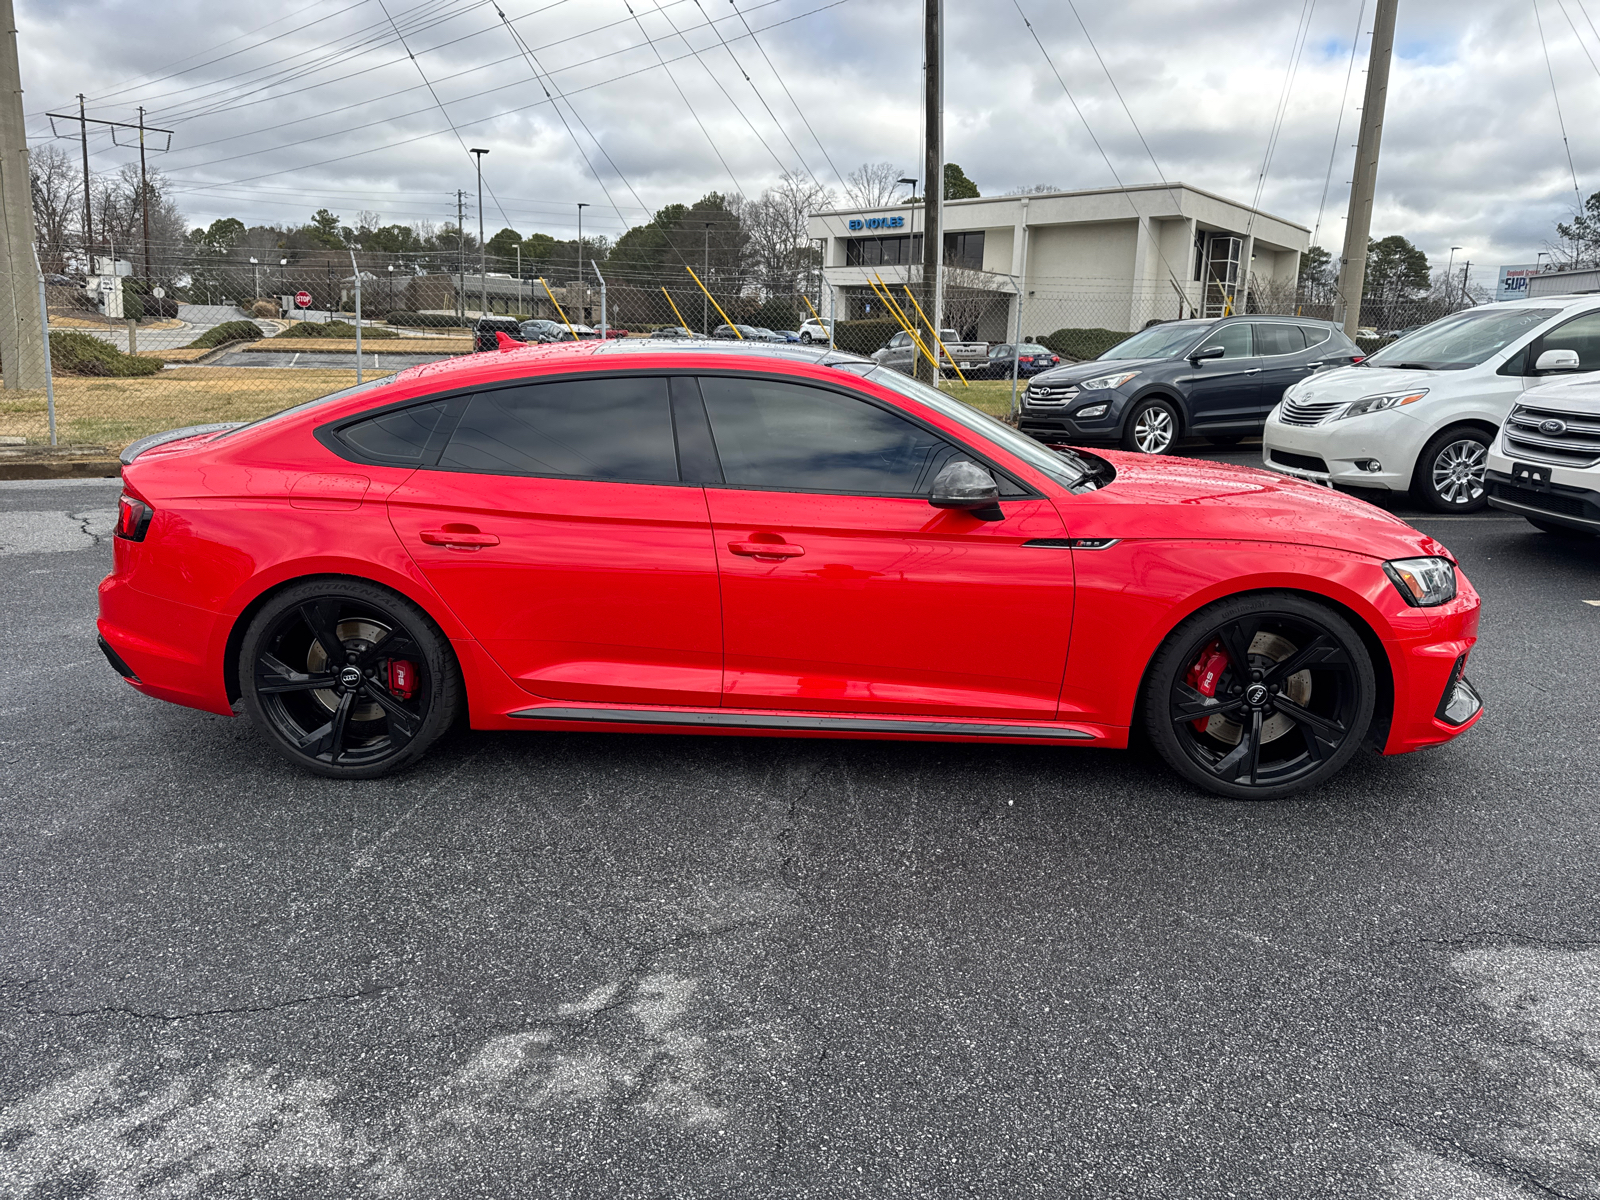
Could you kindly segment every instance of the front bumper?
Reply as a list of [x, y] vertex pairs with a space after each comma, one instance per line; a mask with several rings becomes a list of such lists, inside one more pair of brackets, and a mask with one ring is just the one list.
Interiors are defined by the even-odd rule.
[[[1401, 411], [1392, 411], [1312, 426], [1289, 425], [1281, 421], [1276, 407], [1269, 415], [1262, 433], [1263, 464], [1267, 469], [1326, 486], [1398, 491], [1409, 490], [1417, 457], [1426, 439], [1428, 429]], [[1368, 469], [1372, 462], [1380, 463], [1379, 470]]]
[[[1114, 441], [1120, 437], [1125, 412], [1130, 399], [1117, 391], [1100, 390], [1086, 393], [1080, 391], [1062, 404], [1031, 404], [1024, 394], [1020, 399], [1018, 430], [1042, 442], [1053, 444], [1106, 441]], [[1078, 411], [1100, 404], [1108, 405], [1105, 414], [1095, 417], [1080, 417]]]
[[1595, 486], [1600, 480], [1600, 468], [1579, 468], [1555, 464], [1527, 463], [1542, 470], [1542, 479], [1516, 478], [1516, 463], [1504, 453], [1498, 437], [1489, 454], [1486, 465], [1489, 504], [1499, 509], [1559, 525], [1576, 531], [1600, 533], [1600, 492]]

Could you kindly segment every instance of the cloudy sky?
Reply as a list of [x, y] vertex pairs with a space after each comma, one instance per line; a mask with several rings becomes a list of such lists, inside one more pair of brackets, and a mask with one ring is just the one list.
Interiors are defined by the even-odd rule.
[[[910, 0], [505, 0], [476, 0], [280, 0], [269, 7], [200, 0], [15, 0], [30, 139], [50, 139], [49, 111], [74, 111], [82, 90], [91, 116], [133, 122], [142, 103], [148, 122], [173, 129], [171, 152], [154, 156], [193, 225], [231, 214], [248, 222], [300, 222], [323, 204], [349, 220], [364, 209], [396, 222], [454, 219], [454, 189], [475, 186], [467, 146], [486, 146], [486, 223], [572, 237], [577, 202], [586, 202], [585, 229], [614, 234], [655, 206], [717, 190], [758, 194], [788, 166], [831, 186], [863, 160], [888, 160], [917, 176], [922, 6]], [[1249, 203], [1319, 230], [1318, 241], [1337, 251], [1342, 233], [1373, 4], [1343, 0], [1075, 0], [1088, 34], [1065, 1], [947, 0], [947, 152], [988, 195], [1042, 182], [1072, 188], [1178, 179]], [[1373, 233], [1404, 233], [1441, 265], [1451, 250], [1483, 267], [1532, 261], [1576, 202], [1536, 18], [1541, 20], [1581, 192], [1600, 188], [1600, 0], [1401, 0]], [[111, 171], [138, 153], [93, 135], [91, 168]], [[1263, 182], [1259, 178], [1290, 68], [1283, 123]], [[1025, 13], [1082, 113], [1081, 119], [1020, 15]]]

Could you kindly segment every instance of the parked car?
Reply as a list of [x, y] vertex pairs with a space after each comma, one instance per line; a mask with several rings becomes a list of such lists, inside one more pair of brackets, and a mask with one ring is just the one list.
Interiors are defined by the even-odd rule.
[[730, 325], [724, 324], [716, 327], [710, 336], [714, 338], [732, 340], [741, 340], [764, 343], [778, 342], [783, 340], [769, 330], [765, 330], [745, 324]]
[[589, 326], [574, 323], [570, 328], [566, 322], [544, 319], [531, 319], [521, 322], [521, 329], [524, 340], [537, 343], [547, 343], [598, 338], [599, 334]]
[[603, 332], [602, 336], [607, 339], [626, 338], [630, 336], [630, 331], [626, 329], [611, 327], [607, 327]]
[[[1540, 531], [1593, 536], [1600, 533], [1600, 377], [1583, 376], [1528, 388], [1513, 407], [1488, 453], [1486, 472], [1489, 505], [1522, 515]], [[1556, 356], [1576, 353], [1559, 349], [1545, 352]]]
[[227, 718], [238, 700], [264, 742], [302, 769], [334, 778], [372, 778], [413, 762], [460, 717], [475, 729], [909, 738], [1119, 748], [1136, 726], [1179, 775], [1222, 796], [1272, 800], [1327, 781], [1366, 743], [1393, 755], [1451, 740], [1478, 719], [1482, 705], [1463, 673], [1479, 620], [1479, 597], [1440, 543], [1365, 503], [1268, 473], [1195, 461], [1054, 451], [928, 386], [858, 357], [798, 347], [638, 341], [462, 357], [404, 370], [240, 426], [183, 429], [139, 440], [125, 450], [111, 573], [100, 586], [99, 637], [109, 664], [140, 692]]
[[830, 331], [834, 322], [828, 318], [810, 318], [802, 323], [798, 332], [800, 339], [803, 343], [818, 342], [826, 343], [830, 341]]
[[653, 331], [649, 336], [658, 339], [704, 339], [707, 335], [695, 332], [680, 326], [672, 326]]
[[1015, 345], [1007, 343], [994, 346], [990, 348], [986, 364], [979, 369], [983, 378], [1011, 378], [1013, 371], [1013, 361], [1019, 378], [1029, 378], [1044, 371], [1060, 365], [1060, 356], [1045, 346], [1035, 343], [1024, 343]]
[[523, 324], [514, 318], [488, 317], [479, 317], [472, 326], [474, 352], [497, 351], [499, 343], [496, 335], [501, 332], [519, 342], [534, 340], [524, 335]]
[[1331, 322], [1285, 317], [1254, 316], [1167, 322], [1144, 329], [1092, 360], [1054, 368], [1034, 377], [1022, 399], [1018, 428], [1041, 440], [1054, 443], [1119, 442], [1126, 450], [1153, 454], [1166, 453], [1181, 436], [1204, 435], [1215, 444], [1231, 445], [1261, 430], [1268, 414], [1289, 385], [1319, 370], [1361, 361], [1362, 352]]
[[1356, 367], [1319, 374], [1291, 387], [1268, 419], [1263, 435], [1264, 464], [1275, 470], [1328, 485], [1395, 493], [1409, 491], [1419, 503], [1439, 512], [1474, 512], [1488, 504], [1485, 472], [1490, 444], [1524, 392], [1553, 376], [1600, 369], [1600, 297], [1593, 294], [1526, 299], [1477, 307], [1446, 317], [1383, 348]]
[[[953, 373], [950, 363], [952, 359], [964, 371], [981, 371], [987, 367], [989, 348], [987, 342], [962, 342], [956, 329], [943, 329], [940, 334], [943, 350], [936, 347], [928, 347], [929, 352], [938, 355], [942, 373]], [[914, 374], [916, 359], [922, 356], [908, 333], [902, 331], [893, 335], [884, 346], [872, 354], [873, 360], [907, 374]]]

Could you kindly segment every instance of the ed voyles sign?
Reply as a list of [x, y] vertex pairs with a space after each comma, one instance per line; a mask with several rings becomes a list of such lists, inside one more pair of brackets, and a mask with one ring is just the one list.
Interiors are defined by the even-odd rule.
[[848, 227], [851, 231], [886, 229], [895, 229], [904, 227], [905, 221], [904, 216], [893, 216], [862, 218], [849, 218]]

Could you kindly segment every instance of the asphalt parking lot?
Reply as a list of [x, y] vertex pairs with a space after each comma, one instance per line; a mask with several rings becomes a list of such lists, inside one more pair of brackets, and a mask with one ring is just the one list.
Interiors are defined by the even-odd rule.
[[393, 780], [341, 784], [294, 773], [240, 721], [184, 710], [138, 696], [106, 666], [94, 644], [95, 584], [107, 569], [115, 481], [0, 485], [0, 1196], [1213, 1197], [1600, 1197], [1600, 757], [1594, 691], [1600, 665], [1600, 543], [1552, 538], [1505, 514], [1415, 520], [1456, 552], [1486, 601], [1470, 673], [1489, 705], [1480, 726], [1449, 747], [1398, 759], [1365, 758], [1312, 797], [1275, 804], [1228, 803], [1187, 788], [1151, 757], [1074, 749], [604, 735], [460, 734]]

